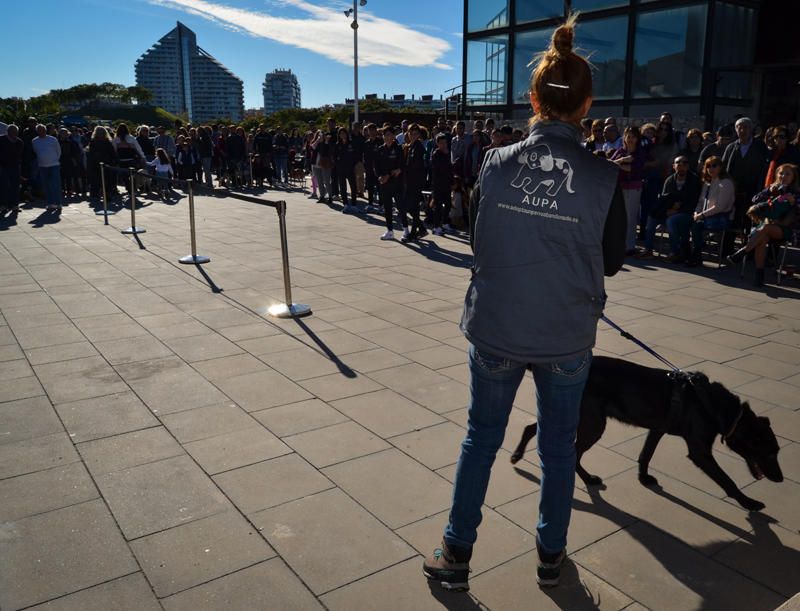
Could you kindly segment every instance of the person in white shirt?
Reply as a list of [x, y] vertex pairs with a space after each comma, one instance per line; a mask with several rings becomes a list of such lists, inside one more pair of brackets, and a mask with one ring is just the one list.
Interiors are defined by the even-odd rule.
[[40, 176], [43, 184], [48, 210], [60, 210], [62, 205], [61, 179], [60, 172], [60, 162], [61, 148], [57, 138], [48, 135], [46, 126], [39, 123], [36, 127], [37, 137], [32, 140], [31, 144], [35, 155]]

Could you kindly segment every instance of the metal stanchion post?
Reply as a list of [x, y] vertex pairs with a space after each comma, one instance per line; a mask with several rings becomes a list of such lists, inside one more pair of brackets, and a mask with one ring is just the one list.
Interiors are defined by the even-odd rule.
[[278, 304], [271, 306], [268, 310], [269, 315], [279, 318], [284, 318], [301, 317], [311, 314], [311, 309], [308, 305], [292, 303], [291, 284], [289, 266], [288, 245], [285, 220], [286, 212], [286, 201], [280, 201], [277, 210], [279, 218], [279, 222], [283, 269], [284, 283], [286, 302], [283, 304]]
[[145, 229], [136, 226], [135, 218], [136, 196], [135, 173], [134, 169], [130, 167], [130, 180], [131, 198], [130, 202], [131, 206], [131, 226], [128, 228], [121, 231], [124, 234], [135, 234], [146, 233]]
[[105, 174], [105, 164], [101, 162], [99, 165], [100, 167], [101, 183], [102, 193], [103, 209], [104, 221], [104, 225], [108, 225], [108, 206], [106, 185]]
[[197, 255], [196, 244], [195, 212], [194, 207], [193, 181], [188, 178], [187, 185], [189, 206], [190, 228], [191, 254], [180, 258], [179, 262], [183, 264], [204, 264], [210, 262], [210, 258], [205, 256]]

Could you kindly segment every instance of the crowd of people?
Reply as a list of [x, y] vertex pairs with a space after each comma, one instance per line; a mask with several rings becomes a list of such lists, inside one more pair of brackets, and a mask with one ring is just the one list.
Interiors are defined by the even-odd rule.
[[[101, 194], [100, 164], [144, 170], [162, 178], [192, 179], [208, 187], [239, 188], [249, 184], [272, 188], [287, 188], [292, 177], [311, 178], [311, 198], [330, 205], [339, 199], [343, 213], [383, 213], [386, 227], [380, 239], [391, 240], [398, 225], [404, 242], [418, 240], [431, 230], [436, 236], [468, 226], [468, 198], [488, 151], [524, 140], [526, 132], [507, 123], [496, 127], [493, 119], [468, 122], [439, 119], [428, 127], [411, 122], [341, 126], [329, 117], [325, 128], [304, 130], [258, 127], [247, 132], [242, 126], [231, 125], [138, 127], [133, 134], [123, 122], [113, 130], [101, 125], [68, 128], [41, 124], [31, 116], [24, 129], [0, 124], [0, 213], [17, 210], [20, 200], [41, 194], [49, 210], [59, 210], [65, 198], [88, 196], [96, 200]], [[762, 130], [745, 117], [716, 129], [716, 133], [674, 129], [672, 114], [664, 112], [658, 122], [620, 127], [614, 118], [582, 120], [582, 146], [617, 166], [628, 217], [627, 254], [644, 259], [653, 257], [655, 237], [660, 228], [669, 233], [669, 262], [699, 266], [707, 232], [718, 232], [733, 263], [752, 251], [756, 262], [756, 284], [762, 284], [766, 243], [789, 240], [796, 217], [800, 156], [800, 131], [794, 126], [777, 126]], [[734, 252], [734, 229], [753, 233], [744, 248]]]

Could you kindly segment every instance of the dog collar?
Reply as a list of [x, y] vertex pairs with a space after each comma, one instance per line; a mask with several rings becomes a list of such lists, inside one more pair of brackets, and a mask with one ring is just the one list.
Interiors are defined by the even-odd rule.
[[742, 408], [733, 423], [728, 433], [722, 436], [723, 441], [727, 441], [729, 437], [733, 434], [737, 427], [742, 417], [744, 412], [744, 408]]

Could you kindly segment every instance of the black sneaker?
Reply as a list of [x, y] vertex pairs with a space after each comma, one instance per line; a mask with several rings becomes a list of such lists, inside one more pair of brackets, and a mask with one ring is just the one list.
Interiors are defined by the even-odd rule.
[[[423, 574], [430, 580], [439, 582], [442, 588], [452, 591], [465, 591], [469, 590], [468, 578], [469, 574], [469, 560], [471, 556], [471, 550], [460, 554], [454, 554], [443, 540], [442, 547], [435, 549], [431, 556], [426, 558], [423, 564]], [[462, 556], [456, 559], [456, 555]]]
[[537, 568], [537, 582], [540, 587], [554, 587], [558, 585], [559, 581], [561, 568], [566, 557], [566, 553], [563, 549], [559, 554], [546, 554], [539, 552], [539, 562]]

